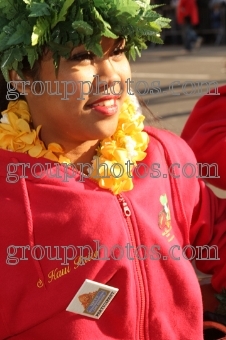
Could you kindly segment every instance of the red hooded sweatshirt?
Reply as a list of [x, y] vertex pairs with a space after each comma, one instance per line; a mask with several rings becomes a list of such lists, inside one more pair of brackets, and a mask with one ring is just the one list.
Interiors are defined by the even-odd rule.
[[[100, 340], [104, 339], [143, 340], [203, 340], [202, 319], [202, 303], [199, 285], [191, 263], [188, 259], [196, 256], [194, 250], [200, 250], [202, 245], [218, 245], [208, 257], [216, 256], [217, 260], [204, 260], [197, 261], [199, 269], [213, 273], [213, 287], [219, 291], [226, 283], [226, 202], [218, 200], [195, 176], [191, 176], [192, 168], [196, 163], [193, 153], [183, 140], [169, 132], [149, 128], [150, 140], [147, 156], [139, 168], [139, 173], [134, 174], [134, 189], [119, 196], [114, 196], [110, 191], [101, 189], [96, 183], [88, 179], [79, 182], [79, 175], [64, 181], [65, 168], [45, 159], [33, 159], [28, 155], [0, 150], [0, 204], [1, 208], [0, 247], [0, 339], [27, 340]], [[99, 320], [66, 311], [67, 307], [86, 279], [91, 280], [118, 288], [118, 292]], [[79, 266], [79, 256], [62, 266], [63, 246], [69, 245], [91, 247], [94, 252], [99, 250], [98, 258], [94, 256]], [[48, 258], [46, 253], [41, 250], [47, 247], [52, 251]], [[51, 174], [40, 170], [51, 168]], [[58, 246], [60, 251], [57, 256], [54, 247]], [[26, 169], [22, 163], [28, 163]]]
[[213, 94], [203, 96], [196, 104], [183, 130], [181, 137], [186, 140], [194, 152], [198, 161], [198, 162], [211, 164], [214, 163], [218, 165], [218, 177], [214, 178], [214, 169], [212, 166], [212, 170], [208, 175], [206, 172], [206, 181], [215, 186], [225, 190], [226, 188], [226, 86], [223, 86], [217, 89], [219, 94], [215, 94], [215, 90], [211, 92]]

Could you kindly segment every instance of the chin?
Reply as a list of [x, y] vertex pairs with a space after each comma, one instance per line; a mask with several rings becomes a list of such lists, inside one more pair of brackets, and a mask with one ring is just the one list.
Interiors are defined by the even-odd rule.
[[102, 121], [102, 124], [96, 127], [98, 131], [97, 132], [98, 136], [97, 139], [102, 140], [106, 138], [111, 137], [115, 132], [117, 128], [118, 120], [118, 118], [116, 122], [105, 122], [105, 124], [104, 125]]

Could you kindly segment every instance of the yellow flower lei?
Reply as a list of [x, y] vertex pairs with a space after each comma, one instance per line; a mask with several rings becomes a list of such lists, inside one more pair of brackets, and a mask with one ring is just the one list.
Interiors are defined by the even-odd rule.
[[[126, 98], [121, 109], [117, 128], [113, 136], [106, 138], [100, 142], [100, 146], [97, 150], [97, 154], [92, 162], [93, 171], [90, 177], [99, 183], [99, 187], [111, 190], [115, 195], [125, 191], [132, 190], [133, 186], [132, 175], [132, 169], [136, 166], [136, 162], [144, 159], [146, 155], [145, 151], [149, 141], [148, 133], [142, 131], [144, 127], [143, 122], [145, 117], [141, 114], [139, 105], [135, 97], [130, 96]], [[31, 116], [26, 101], [20, 100], [9, 102], [7, 110], [3, 111], [0, 126], [0, 148], [11, 151], [25, 153], [37, 158], [41, 157], [61, 163], [70, 163], [70, 160], [63, 155], [64, 151], [60, 145], [56, 143], [50, 143], [47, 148], [39, 138], [39, 134], [41, 125], [34, 129], [30, 128], [31, 120]], [[107, 165], [107, 177], [104, 170], [103, 163]], [[133, 164], [132, 168], [126, 164], [129, 160]], [[114, 173], [111, 172], [112, 166], [114, 169]], [[100, 168], [97, 170], [98, 164]], [[128, 175], [128, 168], [130, 171]]]

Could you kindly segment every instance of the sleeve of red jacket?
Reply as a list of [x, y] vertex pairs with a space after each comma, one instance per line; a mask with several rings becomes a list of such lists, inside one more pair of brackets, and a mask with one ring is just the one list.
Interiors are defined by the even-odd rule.
[[[175, 167], [175, 174], [179, 177], [171, 178], [172, 184], [172, 191], [174, 195], [174, 206], [178, 221], [182, 224], [183, 231], [187, 233], [184, 237], [186, 244], [191, 244], [196, 252], [194, 255], [198, 269], [205, 273], [209, 273], [213, 275], [212, 280], [212, 285], [215, 290], [220, 291], [226, 286], [226, 199], [221, 199], [215, 196], [211, 190], [206, 185], [203, 181], [195, 176], [187, 177], [181, 175], [181, 168], [186, 164], [190, 164], [195, 165], [197, 162], [194, 153], [186, 143], [170, 132], [167, 133], [159, 131], [159, 139], [166, 145], [165, 150], [166, 159], [169, 164], [175, 163], [180, 165], [180, 169]], [[213, 246], [209, 256], [207, 248], [207, 255], [205, 248], [198, 248], [206, 245], [209, 247]], [[202, 249], [202, 260], [199, 253]]]
[[[196, 260], [197, 268], [203, 272], [212, 274], [212, 285], [215, 290], [220, 291], [226, 286], [226, 199], [221, 199], [215, 196], [212, 191], [208, 188], [204, 182], [195, 175], [189, 178], [184, 176], [174, 180], [172, 178], [172, 187], [178, 185], [178, 193], [175, 204], [175, 209], [179, 209], [180, 202], [182, 203], [181, 207], [177, 214], [181, 217], [183, 209], [185, 213], [184, 228], [187, 223], [189, 233], [187, 242], [191, 244], [196, 252], [195, 256]], [[173, 134], [168, 142], [168, 152], [171, 163], [175, 162], [180, 163], [181, 167], [185, 164], [196, 164], [197, 162], [193, 152], [184, 141], [174, 141]], [[212, 245], [210, 254], [207, 253]], [[181, 174], [180, 168], [177, 175]], [[203, 248], [206, 244], [209, 248]], [[180, 159], [177, 158], [180, 154]]]
[[218, 199], [205, 184], [202, 180], [198, 181], [199, 185], [197, 192], [196, 202], [194, 207], [190, 231], [190, 238], [191, 244], [196, 248], [196, 264], [198, 269], [203, 272], [212, 274], [212, 284], [215, 290], [220, 291], [226, 286], [226, 200]]
[[[222, 189], [226, 189], [226, 86], [223, 86], [218, 89], [220, 95], [206, 95], [201, 98], [196, 105], [193, 110], [185, 126], [181, 136], [187, 142], [194, 152], [199, 163], [206, 163], [210, 164], [215, 163], [218, 165], [218, 174], [219, 178], [208, 178], [206, 179], [209, 183]], [[215, 176], [215, 171], [212, 167], [213, 172], [210, 172], [209, 176]]]
[[[188, 214], [190, 227], [189, 228], [189, 241], [196, 251], [196, 264], [198, 269], [202, 272], [212, 274], [212, 285], [215, 290], [219, 292], [225, 287], [226, 289], [226, 199], [220, 199], [210, 190], [202, 180], [195, 177], [191, 178], [183, 178], [184, 183], [182, 189], [184, 194], [183, 203]], [[192, 151], [192, 150], [184, 148], [184, 153], [190, 163], [195, 164], [196, 160]], [[207, 248], [203, 247], [207, 244]]]

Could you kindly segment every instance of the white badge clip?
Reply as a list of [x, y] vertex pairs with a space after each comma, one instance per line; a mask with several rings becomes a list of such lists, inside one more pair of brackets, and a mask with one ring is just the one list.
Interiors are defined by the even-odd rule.
[[67, 311], [83, 315], [92, 318], [99, 319], [114, 297], [117, 293], [119, 289], [106, 285], [93, 281], [86, 279], [81, 287], [66, 309]]

